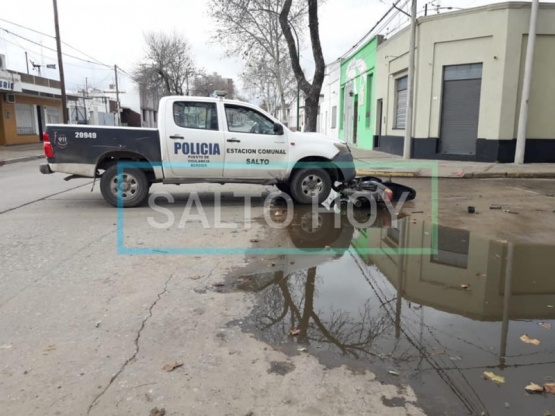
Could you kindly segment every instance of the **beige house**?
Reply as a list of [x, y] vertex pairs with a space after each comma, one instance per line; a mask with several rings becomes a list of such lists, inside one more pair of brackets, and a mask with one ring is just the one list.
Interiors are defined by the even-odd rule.
[[[507, 2], [419, 18], [417, 27], [414, 114], [412, 157], [422, 159], [440, 159], [513, 162], [515, 150], [521, 86], [523, 77], [531, 8], [531, 2]], [[540, 4], [527, 134], [525, 162], [555, 162], [555, 80], [553, 73], [555, 66], [555, 4]], [[407, 95], [407, 75], [410, 29], [406, 28], [380, 45], [377, 50], [376, 127], [374, 144], [377, 149], [394, 154], [402, 154], [404, 141]]]

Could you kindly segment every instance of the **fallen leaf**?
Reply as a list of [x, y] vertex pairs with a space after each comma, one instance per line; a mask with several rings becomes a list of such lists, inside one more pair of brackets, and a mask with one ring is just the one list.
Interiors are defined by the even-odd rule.
[[432, 356], [437, 356], [445, 354], [445, 350], [437, 350], [432, 352]]
[[388, 373], [395, 376], [399, 376], [399, 373], [395, 371], [391, 370], [387, 371], [390, 372]]
[[504, 383], [505, 382], [505, 378], [502, 376], [497, 375], [492, 372], [484, 372], [483, 374], [485, 378], [490, 380], [498, 384]]
[[331, 247], [328, 245], [327, 244], [324, 248], [327, 250], [329, 250]]
[[307, 348], [303, 347], [296, 349], [300, 352], [307, 352], [308, 350]]
[[540, 345], [541, 342], [539, 340], [531, 338], [526, 335], [522, 335], [520, 338], [521, 341], [528, 344], [532, 344], [537, 346]]
[[543, 387], [545, 392], [553, 394], [555, 394], [555, 383], [545, 383]]
[[449, 360], [456, 361], [460, 361], [463, 359], [459, 356], [453, 356], [449, 357], [451, 359]]
[[545, 389], [541, 386], [532, 382], [524, 388], [529, 393], [542, 393], [544, 390]]
[[300, 329], [296, 328], [291, 328], [290, 331], [290, 335], [295, 336], [301, 333]]
[[459, 286], [463, 289], [468, 289], [469, 287], [469, 285], [467, 284], [462, 284]]
[[175, 361], [174, 362], [168, 363], [167, 363], [161, 368], [164, 370], [168, 372], [170, 372], [184, 365], [184, 363], [183, 362]]
[[539, 325], [540, 326], [545, 329], [551, 329], [551, 323], [544, 322], [540, 322]]

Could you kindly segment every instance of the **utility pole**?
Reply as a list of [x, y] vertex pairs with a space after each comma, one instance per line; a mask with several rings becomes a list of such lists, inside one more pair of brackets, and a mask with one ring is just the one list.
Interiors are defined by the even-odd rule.
[[26, 51], [25, 50], [26, 63], [27, 73], [29, 76], [29, 64], [28, 55]]
[[406, 118], [405, 132], [403, 156], [404, 159], [411, 159], [413, 124], [413, 99], [414, 83], [415, 61], [415, 49], [416, 27], [417, 4], [417, 0], [412, 0], [411, 15], [410, 49], [409, 50], [408, 76], [407, 85], [407, 95]]
[[58, 60], [60, 81], [61, 91], [63, 124], [68, 124], [67, 103], [67, 99], [66, 94], [64, 73], [62, 56], [61, 43], [58, 15], [57, 0], [53, 0], [55, 27]]
[[86, 76], [85, 81], [85, 90], [83, 90], [83, 98], [84, 110], [84, 114], [85, 124], [88, 124], [87, 110], [86, 101], [86, 95], [88, 91], [88, 80]]
[[528, 38], [522, 91], [517, 135], [515, 155], [514, 164], [523, 164], [524, 162], [526, 139], [526, 135], [530, 96], [534, 54], [537, 25], [537, 20], [539, 5], [539, 0], [533, 0], [531, 10], [530, 24]]
[[114, 65], [115, 77], [116, 98], [116, 122], [119, 127], [121, 125], [120, 110], [119, 90], [118, 83], [118, 78], [117, 65]]

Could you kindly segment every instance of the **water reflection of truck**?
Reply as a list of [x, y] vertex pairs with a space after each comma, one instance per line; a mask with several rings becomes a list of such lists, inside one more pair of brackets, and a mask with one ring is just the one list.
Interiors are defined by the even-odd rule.
[[[253, 285], [260, 288], [265, 287], [271, 280], [292, 274], [297, 271], [310, 268], [342, 256], [344, 252], [350, 249], [353, 238], [360, 232], [356, 227], [357, 222], [349, 219], [345, 212], [339, 212], [322, 208], [315, 210], [307, 206], [295, 206], [292, 214], [293, 218], [285, 228], [272, 230], [277, 255], [264, 260], [273, 265], [267, 273], [260, 273], [260, 264], [256, 262], [252, 266], [253, 272], [250, 276], [250, 290], [254, 290]], [[390, 213], [384, 209], [378, 209], [373, 227], [389, 227], [392, 221]], [[271, 209], [270, 214], [274, 223], [286, 222], [287, 212], [284, 207]], [[367, 220], [368, 214], [366, 210], [354, 210], [354, 219], [360, 222]], [[246, 271], [244, 277], [250, 272]], [[253, 278], [259, 282], [254, 282]]]

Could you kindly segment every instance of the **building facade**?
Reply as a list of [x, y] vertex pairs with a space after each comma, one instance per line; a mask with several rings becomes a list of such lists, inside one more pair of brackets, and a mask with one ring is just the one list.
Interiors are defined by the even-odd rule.
[[327, 66], [321, 92], [319, 119], [319, 132], [329, 137], [338, 138], [339, 136], [339, 102], [341, 67], [341, 60], [337, 60]]
[[[531, 2], [511, 2], [496, 4], [426, 17], [418, 18], [415, 58], [416, 62], [413, 125], [412, 158], [501, 162], [514, 162], [517, 128], [531, 9]], [[527, 131], [525, 162], [555, 162], [555, 83], [552, 73], [555, 63], [555, 4], [541, 4], [539, 13]], [[378, 150], [402, 155], [406, 123], [408, 53], [410, 33], [408, 27], [377, 47], [377, 77], [375, 103], [379, 121], [375, 129]]]
[[353, 146], [366, 149], [372, 149], [374, 145], [375, 116], [376, 106], [375, 98], [376, 80], [376, 49], [383, 39], [381, 35], [374, 37], [357, 49], [348, 57], [341, 61], [340, 82], [341, 87], [340, 96], [340, 108], [341, 114], [339, 132], [339, 138]]
[[8, 70], [4, 67], [0, 69], [0, 145], [6, 145], [35, 143], [40, 141], [42, 132], [47, 123], [59, 123], [62, 119], [62, 109], [60, 93], [60, 85], [58, 81]]

